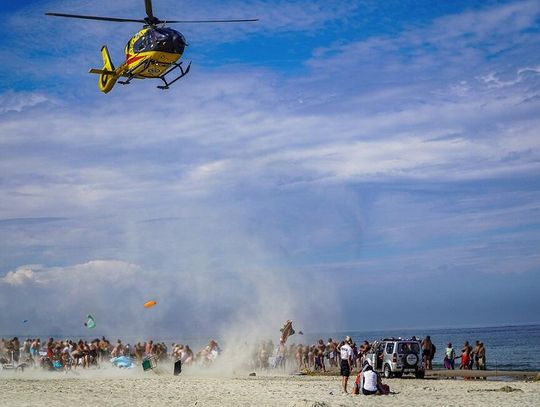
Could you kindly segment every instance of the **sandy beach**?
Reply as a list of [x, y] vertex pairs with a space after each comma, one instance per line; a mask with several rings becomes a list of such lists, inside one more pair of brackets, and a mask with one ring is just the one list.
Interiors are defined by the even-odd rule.
[[[172, 405], [213, 406], [355, 406], [360, 404], [370, 406], [402, 406], [406, 405], [425, 406], [467, 405], [472, 406], [527, 406], [540, 405], [540, 383], [519, 381], [506, 382], [496, 381], [472, 381], [441, 379], [418, 380], [410, 378], [386, 380], [394, 394], [387, 396], [358, 396], [341, 393], [339, 376], [323, 376], [259, 375], [252, 377], [245, 373], [227, 377], [205, 374], [183, 374], [177, 377], [167, 373], [142, 372], [137, 370], [129, 371], [106, 370], [86, 371], [64, 374], [60, 374], [27, 371], [23, 373], [0, 372], [0, 406], [60, 406], [66, 405], [89, 406], [168, 406]], [[501, 391], [502, 386], [510, 386], [517, 391], [507, 392]]]

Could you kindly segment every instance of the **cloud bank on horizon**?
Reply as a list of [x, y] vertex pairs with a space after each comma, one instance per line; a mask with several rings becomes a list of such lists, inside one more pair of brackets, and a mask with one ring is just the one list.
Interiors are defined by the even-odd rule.
[[[99, 46], [105, 42], [119, 61], [124, 43], [139, 27], [44, 18], [45, 10], [136, 18], [145, 9], [136, 2], [38, 2], [0, 8], [7, 22], [0, 30], [0, 58], [16, 67], [0, 79], [0, 309], [0, 328], [6, 333], [19, 333], [21, 319], [30, 319], [32, 332], [80, 332], [84, 315], [93, 313], [105, 331], [213, 334], [242, 321], [261, 322], [271, 334], [286, 319], [298, 320], [306, 331], [538, 322], [540, 267], [540, 6], [536, 1], [451, 2], [434, 5], [426, 0], [408, 8], [399, 2], [287, 2], [283, 1], [183, 2], [181, 14], [175, 1], [154, 1], [154, 14], [167, 18], [261, 17], [257, 26], [179, 27], [191, 43], [183, 58], [194, 62], [192, 72], [168, 92], [159, 91], [152, 80], [139, 81], [102, 96], [87, 68], [100, 66]], [[159, 299], [151, 314], [139, 309], [147, 299]], [[394, 311], [405, 303], [415, 312], [405, 319]], [[365, 308], [376, 310], [377, 317], [365, 319]]]

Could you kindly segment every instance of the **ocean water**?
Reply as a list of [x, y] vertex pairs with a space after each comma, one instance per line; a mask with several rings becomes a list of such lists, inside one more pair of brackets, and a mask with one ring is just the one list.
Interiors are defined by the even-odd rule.
[[421, 339], [428, 335], [436, 346], [436, 353], [433, 362], [433, 368], [443, 368], [444, 349], [450, 341], [458, 357], [466, 340], [473, 348], [476, 340], [483, 342], [486, 349], [487, 370], [496, 370], [540, 371], [540, 324], [534, 325], [507, 326], [474, 328], [411, 329], [397, 330], [382, 330], [374, 331], [322, 333], [316, 334], [307, 334], [303, 342], [311, 343], [319, 339], [337, 338], [341, 340], [347, 334], [358, 344], [366, 340], [370, 342], [377, 339], [392, 337], [410, 338], [414, 336]]

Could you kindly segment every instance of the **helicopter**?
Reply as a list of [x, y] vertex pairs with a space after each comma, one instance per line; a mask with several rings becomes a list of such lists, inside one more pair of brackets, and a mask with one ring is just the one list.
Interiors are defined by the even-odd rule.
[[[142, 19], [132, 19], [56, 13], [45, 13], [45, 15], [51, 16], [117, 22], [131, 22], [144, 23], [143, 27], [130, 39], [125, 47], [125, 60], [119, 67], [115, 68], [106, 45], [101, 48], [103, 63], [103, 69], [90, 68], [89, 73], [99, 74], [98, 89], [104, 93], [110, 92], [117, 82], [124, 85], [130, 84], [133, 79], [158, 78], [164, 83], [156, 87], [164, 90], [189, 73], [191, 62], [184, 68], [179, 60], [188, 44], [183, 34], [165, 25], [173, 23], [230, 23], [255, 22], [259, 19], [194, 20], [161, 20], [153, 15], [152, 0], [145, 0], [146, 17]], [[168, 80], [166, 76], [174, 71], [179, 71], [174, 79]], [[121, 77], [126, 79], [118, 81]]]

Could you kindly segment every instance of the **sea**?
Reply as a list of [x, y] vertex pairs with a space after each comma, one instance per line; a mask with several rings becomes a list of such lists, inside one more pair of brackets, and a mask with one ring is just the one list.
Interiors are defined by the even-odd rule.
[[452, 343], [456, 356], [460, 355], [464, 342], [468, 340], [470, 345], [474, 347], [476, 340], [483, 342], [486, 351], [487, 369], [495, 370], [540, 371], [540, 324], [532, 325], [519, 325], [473, 328], [453, 328], [419, 329], [385, 330], [340, 332], [330, 333], [306, 334], [307, 343], [314, 342], [318, 339], [336, 338], [342, 340], [347, 334], [359, 345], [365, 340], [370, 341], [386, 338], [397, 338], [408, 339], [414, 336], [419, 339], [424, 339], [428, 334], [436, 347], [436, 352], [433, 362], [433, 368], [443, 368], [444, 351], [448, 343]]

